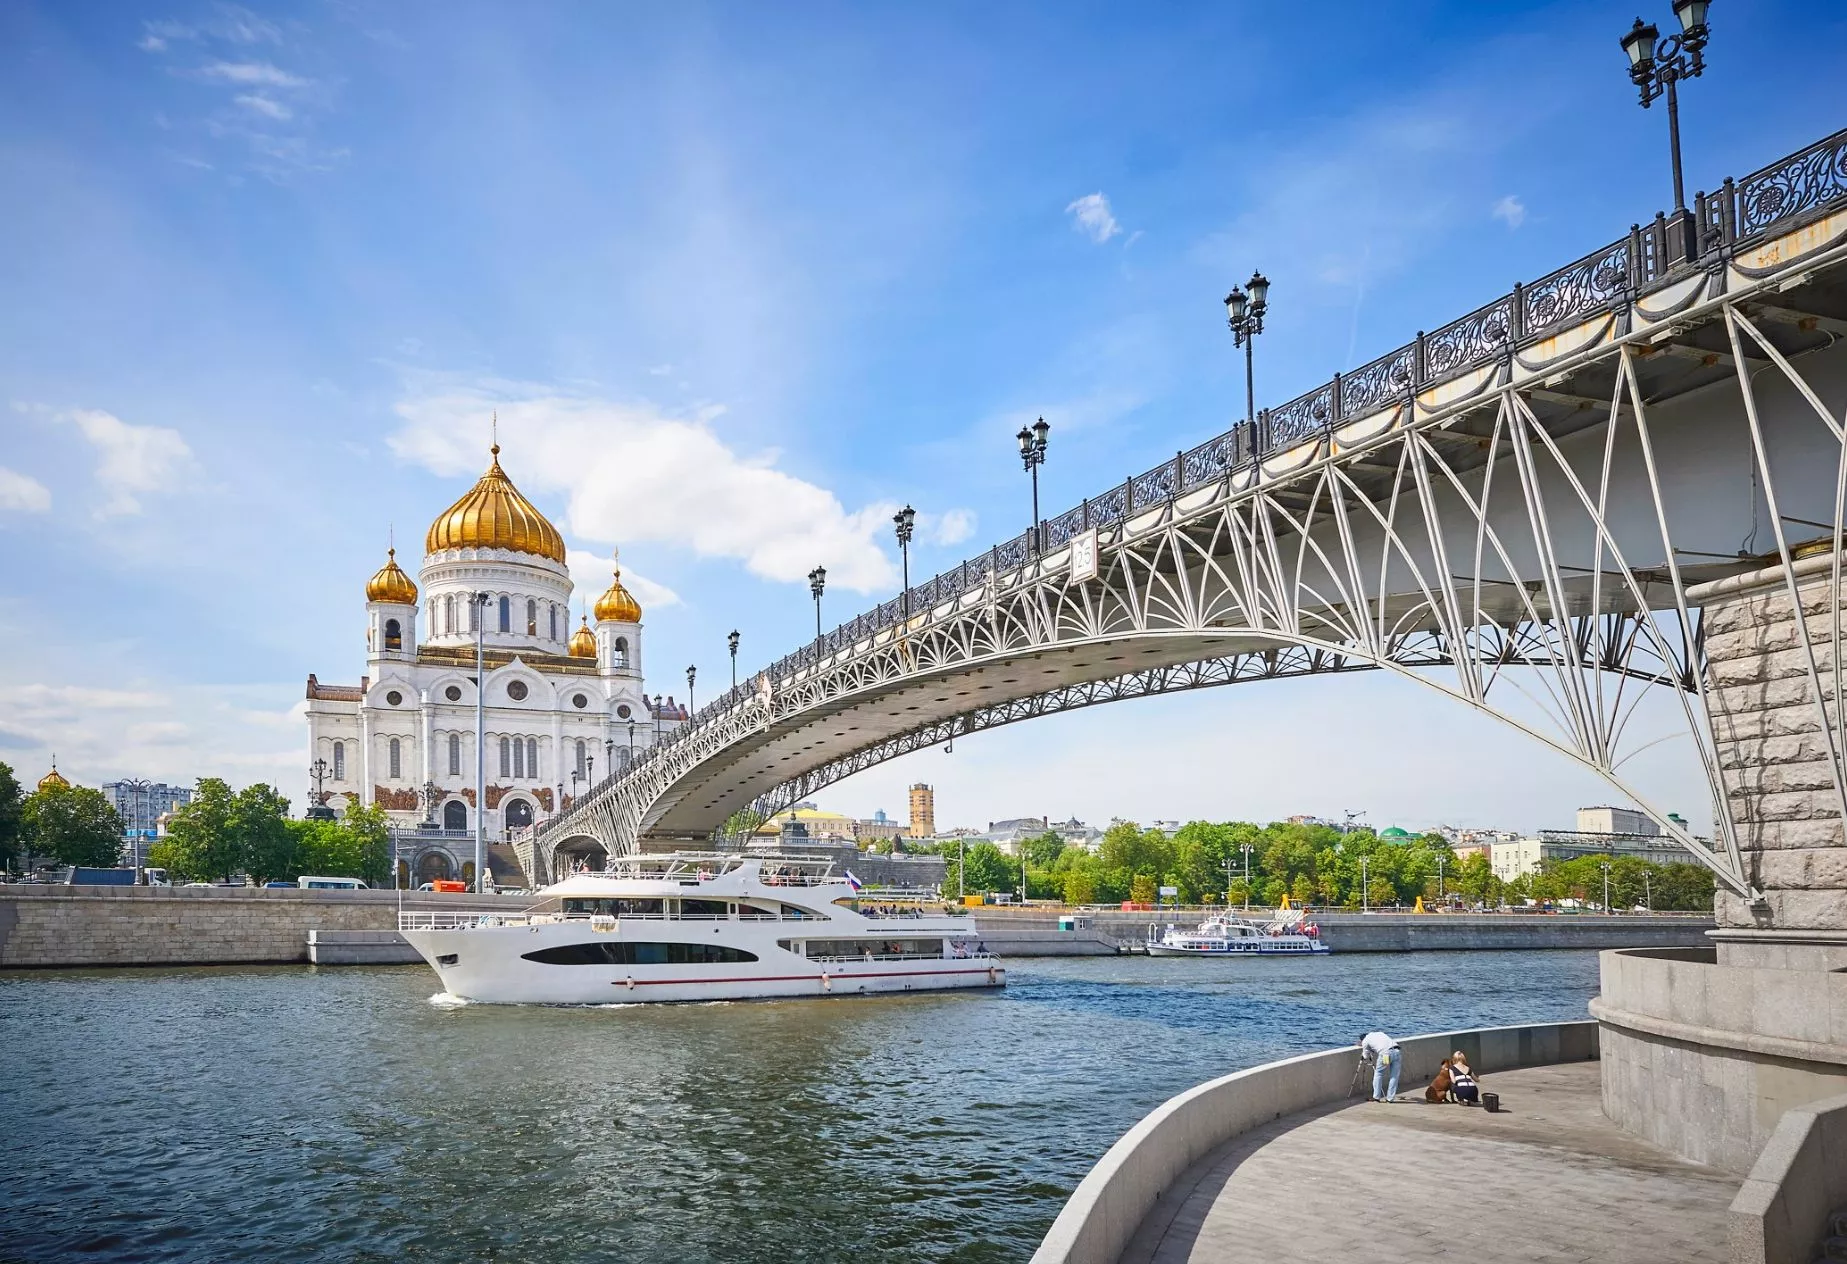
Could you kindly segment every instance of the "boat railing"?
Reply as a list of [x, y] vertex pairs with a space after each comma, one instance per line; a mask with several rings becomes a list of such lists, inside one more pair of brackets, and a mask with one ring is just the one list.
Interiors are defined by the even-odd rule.
[[991, 951], [985, 952], [971, 951], [965, 954], [940, 957], [914, 953], [863, 953], [836, 955], [811, 956], [806, 959], [818, 963], [840, 964], [867, 962], [965, 960], [998, 960], [998, 954]]

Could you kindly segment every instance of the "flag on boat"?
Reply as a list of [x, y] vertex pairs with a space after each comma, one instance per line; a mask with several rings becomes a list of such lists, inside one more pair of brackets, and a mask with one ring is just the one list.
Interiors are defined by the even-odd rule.
[[855, 892], [857, 892], [863, 889], [863, 884], [849, 869], [843, 872], [845, 878]]

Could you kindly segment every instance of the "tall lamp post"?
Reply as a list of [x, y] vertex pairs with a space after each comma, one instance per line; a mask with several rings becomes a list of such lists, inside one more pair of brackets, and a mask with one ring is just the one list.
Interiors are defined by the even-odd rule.
[[634, 743], [636, 723], [632, 718], [628, 722], [628, 746], [627, 765], [632, 766], [634, 759]]
[[687, 713], [690, 718], [696, 709], [694, 702], [694, 686], [696, 675], [696, 665], [689, 665], [686, 669], [686, 674], [688, 693]]
[[480, 892], [483, 871], [485, 840], [485, 692], [484, 637], [490, 594], [482, 590], [473, 594], [472, 602], [475, 612], [477, 663], [476, 683], [477, 687], [476, 729], [477, 766], [475, 811], [474, 890]]
[[727, 643], [729, 651], [731, 667], [731, 686], [735, 690], [737, 684], [736, 667], [740, 636], [738, 630], [733, 630], [728, 634]]
[[1267, 308], [1267, 294], [1270, 282], [1255, 270], [1245, 289], [1234, 287], [1225, 300], [1228, 316], [1228, 325], [1234, 336], [1234, 347], [1241, 347], [1245, 352], [1247, 399], [1247, 421], [1254, 423], [1256, 416], [1254, 402], [1254, 338], [1263, 332], [1263, 321]]
[[1603, 911], [1606, 916], [1611, 913], [1609, 890], [1610, 883], [1611, 863], [1606, 860], [1599, 865], [1603, 875]]
[[1686, 210], [1683, 181], [1676, 84], [1682, 79], [1702, 76], [1704, 66], [1703, 51], [1710, 34], [1706, 19], [1710, 0], [1674, 0], [1673, 10], [1683, 30], [1661, 42], [1657, 27], [1638, 18], [1620, 42], [1629, 59], [1631, 79], [1639, 89], [1641, 107], [1648, 108], [1665, 93], [1669, 126], [1675, 206], [1677, 216]]
[[1247, 911], [1250, 904], [1250, 886], [1251, 882], [1250, 859], [1253, 848], [1251, 844], [1247, 842], [1240, 845], [1244, 861], [1245, 897], [1244, 906]]
[[334, 813], [325, 804], [326, 795], [322, 785], [329, 774], [328, 762], [322, 758], [317, 758], [310, 766], [309, 771], [315, 787], [312, 804], [303, 815], [308, 819], [334, 819]]
[[1369, 912], [1369, 890], [1368, 867], [1368, 857], [1362, 856], [1360, 860], [1362, 875], [1362, 912]]
[[908, 576], [908, 548], [914, 532], [915, 510], [908, 504], [892, 518], [901, 552], [902, 580], [901, 605], [901, 618], [908, 620], [909, 611], [908, 606], [909, 583]]
[[823, 566], [817, 565], [807, 575], [815, 606], [816, 638], [818, 647], [822, 634], [821, 599], [825, 588], [826, 572]]
[[1031, 476], [1032, 494], [1032, 531], [1033, 551], [1036, 555], [1042, 548], [1038, 487], [1038, 469], [1045, 461], [1050, 426], [1041, 416], [1031, 428], [1023, 426], [1016, 436], [1024, 467]]

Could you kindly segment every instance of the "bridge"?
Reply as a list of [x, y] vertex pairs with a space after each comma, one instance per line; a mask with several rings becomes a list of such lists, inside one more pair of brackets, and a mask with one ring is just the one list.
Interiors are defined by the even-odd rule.
[[[1742, 902], [1762, 901], [1739, 838], [1751, 828], [1740, 772], [1768, 758], [1740, 744], [1740, 691], [1709, 663], [1702, 607], [1738, 577], [1781, 566], [1789, 599], [1823, 615], [1799, 620], [1774, 673], [1808, 703], [1840, 816], [1847, 813], [1839, 671], [1841, 546], [1847, 479], [1842, 410], [1847, 388], [1847, 139], [1843, 131], [1632, 230], [1618, 240], [1116, 486], [828, 631], [704, 707], [680, 730], [518, 841], [527, 874], [548, 881], [563, 853], [632, 854], [639, 846], [715, 838], [739, 808], [769, 814], [880, 761], [1007, 723], [1127, 698], [1285, 677], [1365, 670], [1393, 671], [1506, 723], [1597, 774], [1641, 808]], [[1700, 839], [1624, 778], [1624, 760], [1645, 743], [1629, 729], [1639, 703], [1665, 696], [1712, 793], [1717, 837]], [[1808, 555], [1834, 559], [1798, 592]]]

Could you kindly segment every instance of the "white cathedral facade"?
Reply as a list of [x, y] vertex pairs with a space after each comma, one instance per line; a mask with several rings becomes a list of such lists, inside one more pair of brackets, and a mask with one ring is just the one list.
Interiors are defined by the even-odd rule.
[[[569, 626], [572, 588], [561, 534], [516, 488], [500, 467], [496, 443], [489, 468], [467, 493], [430, 525], [417, 582], [395, 562], [395, 549], [366, 585], [366, 673], [355, 686], [306, 681], [310, 755], [320, 800], [335, 808], [351, 800], [384, 808], [394, 827], [417, 831], [419, 843], [401, 859], [399, 878], [412, 883], [457, 875], [472, 882], [472, 838], [479, 818], [491, 843], [568, 806], [576, 795], [684, 722], [683, 709], [648, 698], [643, 687], [641, 609], [616, 572], [611, 584], [575, 631]], [[484, 649], [486, 788], [476, 803], [477, 633]]]

